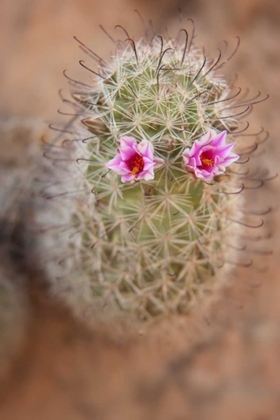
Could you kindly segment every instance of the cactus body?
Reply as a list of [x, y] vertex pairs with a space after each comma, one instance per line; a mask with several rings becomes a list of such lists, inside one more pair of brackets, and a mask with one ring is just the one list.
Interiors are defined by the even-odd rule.
[[[61, 265], [68, 289], [74, 290], [72, 294], [83, 295], [94, 306], [100, 304], [112, 309], [120, 309], [136, 314], [142, 319], [170, 312], [188, 312], [196, 302], [213, 291], [225, 276], [224, 265], [235, 259], [234, 250], [238, 247], [237, 232], [242, 222], [242, 186], [240, 170], [242, 159], [236, 163], [238, 156], [231, 151], [234, 143], [236, 153], [242, 154], [235, 132], [239, 126], [236, 115], [245, 112], [250, 104], [245, 101], [236, 106], [236, 93], [218, 73], [229, 58], [208, 59], [192, 42], [186, 31], [182, 30], [176, 39], [164, 39], [161, 35], [135, 42], [129, 38], [123, 42], [118, 41], [116, 53], [108, 63], [98, 58], [99, 65], [91, 85], [77, 82], [72, 95], [76, 102], [73, 106], [78, 110], [80, 122], [76, 127], [73, 141], [67, 140], [69, 148], [69, 160], [66, 164], [73, 181], [72, 188], [66, 188], [65, 193], [77, 190], [80, 194], [69, 195], [70, 201], [61, 200], [61, 185], [55, 192], [59, 197], [69, 228], [64, 234], [69, 255]], [[224, 163], [215, 167], [216, 158], [211, 137], [223, 136]], [[199, 160], [194, 163], [190, 156], [195, 147]], [[141, 150], [150, 146], [150, 162]], [[200, 150], [203, 140], [206, 145], [205, 151]], [[132, 146], [128, 151], [124, 138]], [[67, 147], [62, 147], [64, 154]], [[69, 280], [70, 272], [73, 280]]]

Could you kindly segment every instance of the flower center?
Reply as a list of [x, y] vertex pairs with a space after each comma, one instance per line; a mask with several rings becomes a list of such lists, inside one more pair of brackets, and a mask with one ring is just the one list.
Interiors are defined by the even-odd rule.
[[200, 158], [201, 162], [203, 166], [213, 166], [214, 164], [214, 159], [210, 156], [209, 155], [206, 151], [205, 153], [201, 153]]
[[126, 162], [131, 172], [129, 172], [133, 175], [135, 175], [143, 171], [144, 167], [144, 162], [143, 157], [137, 154], [133, 156]]

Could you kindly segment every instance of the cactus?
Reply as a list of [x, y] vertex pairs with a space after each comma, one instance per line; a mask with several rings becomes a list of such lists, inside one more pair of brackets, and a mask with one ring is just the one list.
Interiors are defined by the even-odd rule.
[[[253, 153], [262, 136], [245, 137], [245, 128], [239, 122], [261, 98], [249, 99], [241, 95], [241, 89], [231, 86], [220, 74], [220, 69], [234, 56], [240, 40], [232, 53], [220, 53], [216, 59], [207, 58], [201, 49], [193, 45], [194, 28], [189, 31], [182, 29], [175, 38], [145, 34], [137, 43], [127, 33], [124, 41], [114, 40], [117, 49], [108, 62], [101, 58], [78, 40], [81, 48], [99, 64], [95, 71], [80, 60], [81, 65], [93, 74], [90, 84], [69, 79], [73, 88], [71, 100], [63, 99], [76, 111], [72, 123], [62, 130], [65, 134], [61, 145], [47, 145], [46, 156], [62, 169], [51, 189], [44, 189], [44, 196], [54, 201], [59, 213], [50, 215], [51, 220], [58, 216], [61, 223], [49, 228], [58, 234], [48, 246], [57, 250], [57, 266], [52, 259], [51, 268], [55, 274], [54, 291], [76, 301], [87, 300], [93, 308], [134, 314], [141, 320], [172, 312], [181, 313], [189, 312], [197, 302], [209, 295], [226, 280], [228, 269], [232, 264], [251, 265], [251, 260], [238, 255], [245, 247], [240, 239], [240, 230], [262, 226], [263, 220], [248, 221], [242, 210], [245, 184], [257, 187], [260, 173], [246, 170], [249, 154]], [[64, 246], [64, 255], [58, 253]]]

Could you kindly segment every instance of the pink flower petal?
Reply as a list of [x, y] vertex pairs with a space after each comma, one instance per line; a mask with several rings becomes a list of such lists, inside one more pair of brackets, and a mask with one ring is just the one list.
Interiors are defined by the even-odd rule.
[[134, 176], [131, 174], [125, 174], [127, 175], [123, 175], [121, 178], [122, 182], [126, 182], [130, 181], [134, 179]]
[[144, 165], [144, 169], [145, 171], [151, 169], [149, 168], [154, 167], [155, 163], [148, 158], [144, 157], [143, 156]]
[[[223, 131], [214, 137], [215, 138], [211, 141], [211, 145], [218, 148], [219, 147], [226, 145], [226, 139], [227, 133], [225, 129], [224, 131]], [[214, 133], [215, 133], [212, 129], [211, 131]]]
[[120, 138], [120, 142], [121, 148], [126, 147], [133, 148], [134, 145], [138, 143], [137, 142], [135, 138], [128, 136], [123, 136], [121, 137]]
[[121, 175], [125, 173], [121, 167], [120, 164], [121, 166], [122, 161], [120, 155], [117, 155], [106, 164], [106, 166], [107, 168], [112, 170], [116, 172], [117, 174]]
[[143, 140], [138, 146], [138, 151], [141, 155], [150, 158], [152, 161], [153, 159], [153, 153], [154, 151], [152, 143], [146, 140]]

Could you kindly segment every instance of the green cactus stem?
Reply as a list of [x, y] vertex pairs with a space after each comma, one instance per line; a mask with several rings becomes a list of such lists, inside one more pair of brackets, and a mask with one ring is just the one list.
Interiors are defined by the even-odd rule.
[[221, 53], [214, 59], [207, 58], [201, 49], [193, 45], [193, 32], [182, 29], [175, 39], [159, 35], [134, 41], [129, 36], [123, 41], [116, 40], [116, 51], [108, 62], [100, 58], [79, 41], [80, 45], [98, 62], [98, 68], [94, 71], [81, 61], [81, 65], [94, 74], [89, 85], [80, 82], [70, 81], [73, 86], [71, 107], [78, 111], [71, 129], [66, 129], [61, 148], [50, 148], [46, 151], [62, 169], [59, 180], [47, 198], [56, 198], [55, 203], [59, 206], [66, 229], [60, 229], [60, 236], [64, 236], [65, 257], [58, 258], [61, 275], [54, 283], [54, 292], [68, 295], [69, 300], [85, 300], [98, 310], [131, 313], [144, 320], [166, 313], [185, 313], [224, 283], [229, 265], [234, 262], [247, 266], [251, 264], [250, 258], [238, 256], [238, 251], [244, 249], [238, 234], [246, 228], [262, 226], [261, 220], [248, 221], [242, 212], [245, 169], [249, 154], [254, 152], [252, 144], [237, 134], [244, 131], [238, 120], [248, 113], [254, 103], [263, 99], [253, 100], [240, 97], [240, 89], [230, 86], [220, 74], [220, 70], [233, 56], [239, 44], [231, 54]]

